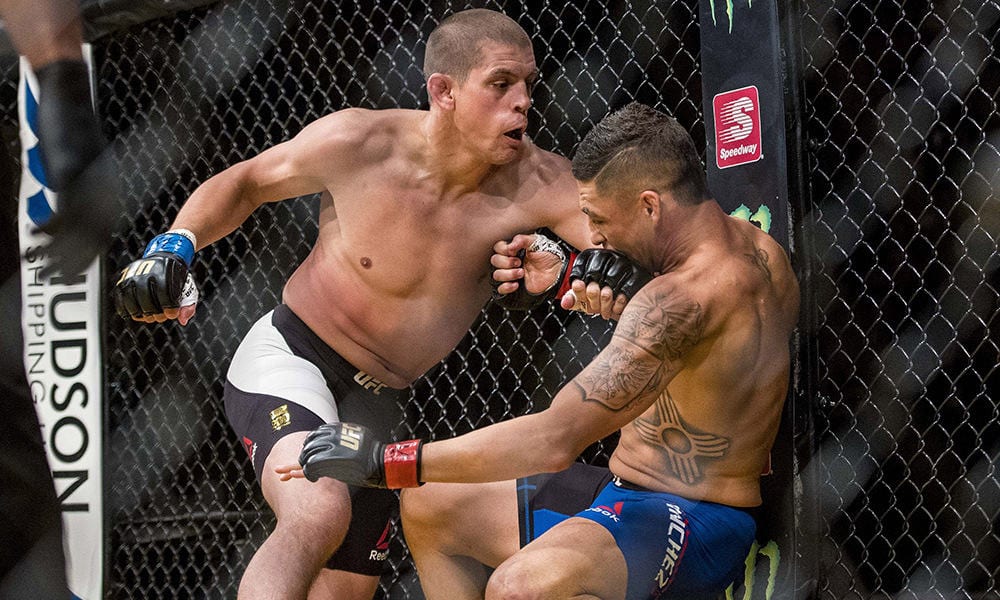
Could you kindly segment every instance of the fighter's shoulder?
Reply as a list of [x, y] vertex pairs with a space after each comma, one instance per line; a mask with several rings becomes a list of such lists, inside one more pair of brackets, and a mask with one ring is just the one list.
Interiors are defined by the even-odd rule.
[[670, 354], [676, 357], [698, 344], [705, 337], [710, 318], [711, 298], [702, 290], [692, 287], [687, 277], [679, 273], [670, 272], [655, 277], [639, 290], [625, 308], [616, 331], [635, 343], [639, 340], [646, 340], [641, 345], [648, 348], [653, 354], [663, 357]]
[[351, 107], [339, 110], [319, 118], [307, 125], [299, 136], [326, 145], [334, 145], [343, 144], [348, 145], [360, 151], [364, 148], [372, 148], [382, 144], [388, 144], [391, 140], [405, 130], [407, 123], [413, 119], [416, 112], [399, 109], [368, 109]]
[[567, 158], [557, 153], [545, 150], [530, 142], [525, 159], [526, 166], [534, 172], [545, 183], [572, 181], [571, 164]]
[[747, 257], [749, 264], [758, 268], [765, 276], [760, 279], [774, 295], [786, 304], [785, 309], [791, 311], [797, 310], [799, 293], [797, 276], [786, 249], [773, 237], [768, 233], [747, 222], [744, 227], [752, 233], [755, 250], [755, 257]]

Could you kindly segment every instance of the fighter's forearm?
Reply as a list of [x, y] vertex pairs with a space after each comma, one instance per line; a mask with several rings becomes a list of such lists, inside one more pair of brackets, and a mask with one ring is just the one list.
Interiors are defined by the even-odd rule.
[[197, 249], [203, 248], [231, 233], [241, 225], [260, 204], [246, 184], [241, 165], [237, 165], [209, 179], [199, 186], [182, 207], [172, 225], [172, 229], [186, 229], [192, 231], [197, 237]]
[[568, 467], [579, 454], [580, 449], [567, 438], [563, 432], [547, 423], [547, 419], [539, 413], [501, 422], [454, 438], [426, 444], [421, 452], [420, 480], [430, 482], [465, 482], [469, 483], [507, 480], [538, 473], [558, 471]]

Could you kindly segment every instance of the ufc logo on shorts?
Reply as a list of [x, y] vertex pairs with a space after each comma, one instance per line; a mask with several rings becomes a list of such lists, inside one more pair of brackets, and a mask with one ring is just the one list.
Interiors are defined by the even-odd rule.
[[755, 85], [717, 94], [713, 100], [713, 110], [715, 126], [716, 150], [717, 165], [721, 169], [757, 161], [762, 157], [761, 140], [761, 126], [758, 91]]
[[353, 378], [355, 382], [367, 390], [371, 390], [374, 395], [379, 395], [380, 391], [385, 385], [385, 384], [371, 375], [363, 371], [358, 371]]

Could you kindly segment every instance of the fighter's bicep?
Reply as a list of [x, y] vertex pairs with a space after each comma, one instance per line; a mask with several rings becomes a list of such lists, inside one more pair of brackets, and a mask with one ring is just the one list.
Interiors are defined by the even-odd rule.
[[705, 338], [707, 320], [704, 308], [698, 301], [676, 288], [664, 283], [663, 278], [656, 278], [651, 284], [644, 287], [629, 303], [623, 313], [614, 335], [615, 339], [627, 341], [645, 350], [665, 365], [668, 371], [679, 370], [687, 353]]
[[294, 139], [268, 149], [241, 164], [244, 170], [243, 187], [247, 195], [259, 199], [258, 203], [273, 202], [320, 192], [325, 189], [323, 180], [315, 167], [310, 164], [314, 159], [310, 155], [310, 151]]
[[634, 415], [629, 415], [637, 409], [641, 409], [650, 402], [660, 388], [663, 376], [662, 363], [643, 349], [625, 341], [614, 340], [573, 380], [573, 384], [580, 392], [583, 402], [595, 404], [614, 413], [620, 413], [625, 421], [631, 420]]
[[682, 369], [688, 352], [703, 339], [705, 332], [705, 317], [701, 304], [657, 281], [640, 292], [627, 306], [610, 343], [574, 381], [586, 401], [595, 402], [611, 411], [629, 413], [645, 409], [666, 387], [675, 375]]

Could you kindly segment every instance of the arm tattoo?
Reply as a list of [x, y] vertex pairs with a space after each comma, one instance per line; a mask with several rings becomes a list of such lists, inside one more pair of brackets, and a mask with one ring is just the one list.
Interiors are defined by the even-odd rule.
[[623, 315], [616, 332], [616, 336], [620, 336], [651, 353], [665, 362], [676, 360], [702, 340], [705, 327], [703, 309], [698, 303], [686, 298], [673, 297], [664, 291], [653, 291], [652, 293], [635, 298], [633, 302], [632, 310]]
[[639, 360], [633, 352], [609, 345], [598, 357], [574, 382], [579, 389], [585, 402], [595, 402], [614, 412], [620, 412], [631, 408], [652, 390], [655, 391], [662, 376], [660, 366]]
[[[704, 330], [703, 311], [698, 303], [685, 299], [671, 299], [667, 293], [653, 292], [636, 297], [618, 326], [615, 337], [628, 341], [630, 345], [612, 342], [575, 381], [585, 401], [598, 403], [614, 412], [627, 411], [661, 389], [665, 374], [670, 368], [670, 362], [678, 359], [701, 340]], [[657, 360], [651, 360], [646, 353], [652, 354]]]

